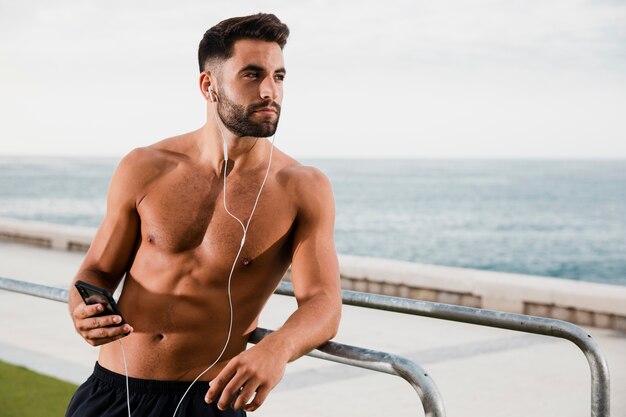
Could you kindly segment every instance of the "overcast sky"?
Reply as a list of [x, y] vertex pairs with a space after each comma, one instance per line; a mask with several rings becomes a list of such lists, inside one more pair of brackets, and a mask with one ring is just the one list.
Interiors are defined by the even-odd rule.
[[626, 157], [626, 2], [606, 0], [477, 1], [367, 0], [333, 1], [205, 1], [36, 0], [24, 2], [0, 0], [0, 154], [77, 155], [121, 156], [133, 148], [194, 129], [205, 123], [205, 103], [198, 89], [197, 46], [205, 30], [224, 18], [261, 11], [274, 13], [292, 29], [284, 54], [288, 71], [282, 115], [275, 144], [296, 157], [528, 158]]

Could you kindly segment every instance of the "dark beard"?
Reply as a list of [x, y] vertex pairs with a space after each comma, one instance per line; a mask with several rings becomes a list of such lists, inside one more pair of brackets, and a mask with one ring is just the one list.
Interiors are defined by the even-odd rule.
[[[240, 137], [246, 136], [255, 137], [270, 137], [274, 135], [279, 120], [281, 107], [276, 103], [270, 100], [260, 103], [247, 106], [239, 105], [228, 99], [223, 92], [219, 98], [217, 109], [219, 117], [226, 127], [233, 133]], [[277, 117], [275, 121], [253, 122], [250, 118], [254, 111], [265, 107], [273, 107], [277, 112]]]

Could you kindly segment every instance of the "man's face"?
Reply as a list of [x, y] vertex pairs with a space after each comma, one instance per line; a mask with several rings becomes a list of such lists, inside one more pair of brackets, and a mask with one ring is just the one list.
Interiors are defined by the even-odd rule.
[[272, 136], [276, 130], [280, 115], [283, 92], [283, 81], [285, 74], [284, 63], [282, 51], [277, 43], [246, 39], [237, 41], [234, 45], [234, 55], [222, 64], [218, 81], [218, 115], [226, 127], [237, 136], [265, 137]]

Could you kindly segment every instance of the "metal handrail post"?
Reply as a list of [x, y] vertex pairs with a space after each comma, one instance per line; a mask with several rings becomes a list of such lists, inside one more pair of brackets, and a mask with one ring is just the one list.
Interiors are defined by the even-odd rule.
[[[399, 376], [408, 381], [420, 397], [426, 417], [445, 416], [445, 412], [439, 391], [427, 372], [417, 364], [403, 357], [397, 355], [338, 343], [329, 341], [310, 352], [308, 356], [389, 374]], [[249, 343], [257, 343], [273, 331], [261, 328], [257, 328], [251, 335]]]
[[[597, 344], [591, 336], [581, 328], [571, 323], [555, 319], [452, 305], [367, 293], [343, 290], [342, 297], [344, 304], [428, 317], [537, 334], [561, 338], [571, 341], [581, 349], [588, 361], [591, 373], [591, 417], [610, 417], [610, 381], [608, 365]], [[275, 294], [294, 296], [293, 287], [290, 283], [281, 282]]]
[[[423, 368], [406, 358], [397, 355], [333, 342], [327, 342], [306, 355], [313, 357], [402, 377], [412, 386], [420, 398], [426, 417], [445, 417], [445, 411], [442, 398], [435, 383]], [[68, 299], [69, 290], [0, 277], [0, 289], [11, 291], [66, 303]], [[262, 328], [258, 328], [250, 335], [249, 343], [257, 343], [273, 331]]]

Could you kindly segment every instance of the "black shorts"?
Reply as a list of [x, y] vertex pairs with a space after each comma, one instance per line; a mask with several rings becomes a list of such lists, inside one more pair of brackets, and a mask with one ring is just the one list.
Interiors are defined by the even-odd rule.
[[[109, 371], [96, 363], [93, 374], [79, 387], [71, 400], [66, 413], [66, 417], [128, 417], [125, 376]], [[175, 410], [182, 396], [189, 386], [191, 382], [171, 381], [160, 381], [129, 378], [130, 404], [132, 417], [172, 417]], [[204, 399], [209, 387], [209, 383], [204, 381], [197, 381], [185, 397], [177, 412], [176, 417], [202, 416], [243, 417], [247, 414], [242, 410], [236, 411], [230, 408], [224, 411], [218, 410], [216, 401], [211, 404], [206, 404]]]

